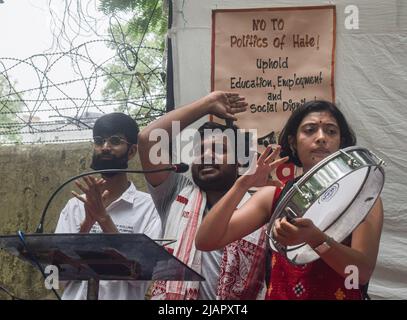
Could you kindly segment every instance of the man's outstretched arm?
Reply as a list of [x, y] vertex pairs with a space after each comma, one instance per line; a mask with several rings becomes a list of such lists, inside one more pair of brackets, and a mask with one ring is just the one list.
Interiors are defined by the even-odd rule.
[[[205, 115], [211, 114], [223, 119], [237, 120], [233, 114], [242, 112], [246, 110], [247, 104], [239, 94], [235, 93], [230, 93], [219, 91], [214, 91], [206, 96], [187, 105], [176, 109], [163, 116], [157, 120], [151, 123], [144, 129], [140, 133], [138, 139], [139, 153], [142, 166], [144, 170], [161, 169], [166, 167], [170, 164], [163, 163], [155, 164], [151, 161], [150, 151], [157, 141], [150, 139], [154, 130], [163, 130], [168, 133], [169, 141], [173, 139], [172, 125], [173, 121], [178, 121], [180, 130], [182, 130]], [[155, 187], [164, 182], [168, 176], [170, 172], [160, 172], [158, 173], [145, 174], [148, 183]], [[170, 153], [169, 146], [162, 145], [161, 152], [165, 152], [169, 159]]]

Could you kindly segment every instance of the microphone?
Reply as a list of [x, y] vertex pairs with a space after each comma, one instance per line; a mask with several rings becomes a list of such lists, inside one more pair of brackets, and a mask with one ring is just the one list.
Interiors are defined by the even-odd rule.
[[96, 170], [88, 172], [83, 173], [75, 176], [69, 179], [60, 185], [54, 192], [49, 199], [44, 208], [41, 216], [40, 221], [35, 232], [36, 233], [43, 233], [43, 225], [45, 220], [45, 216], [51, 202], [58, 192], [66, 185], [76, 179], [86, 176], [95, 174], [112, 173], [153, 173], [169, 171], [173, 171], [177, 173], [183, 173], [189, 170], [189, 165], [182, 163], [178, 163], [180, 164], [175, 164], [171, 166], [159, 169], [145, 170], [120, 169], [110, 169]]
[[185, 163], [182, 163], [182, 162], [178, 164], [174, 164], [173, 167], [174, 167], [174, 171], [177, 173], [184, 173], [188, 171], [189, 169], [189, 165]]

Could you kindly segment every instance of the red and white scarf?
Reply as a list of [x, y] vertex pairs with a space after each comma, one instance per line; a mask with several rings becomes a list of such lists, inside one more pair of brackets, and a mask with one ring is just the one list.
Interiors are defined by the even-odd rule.
[[[264, 275], [265, 271], [265, 226], [249, 235], [226, 246], [223, 253], [217, 290], [217, 300], [255, 299], [264, 299], [265, 291]], [[185, 188], [177, 197], [171, 208], [167, 221], [164, 238], [178, 240], [166, 247], [176, 257], [195, 271], [201, 273], [201, 260], [202, 252], [195, 249], [195, 237], [206, 207], [206, 194], [195, 186], [191, 192], [191, 188]], [[154, 281], [151, 294], [153, 300], [194, 300], [199, 298], [199, 281]], [[246, 194], [239, 206], [246, 202], [251, 197]]]

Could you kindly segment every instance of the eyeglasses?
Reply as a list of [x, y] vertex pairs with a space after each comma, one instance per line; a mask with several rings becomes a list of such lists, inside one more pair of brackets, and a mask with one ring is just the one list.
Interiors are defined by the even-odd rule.
[[113, 146], [117, 146], [121, 144], [123, 142], [127, 144], [132, 144], [128, 142], [123, 138], [119, 136], [112, 136], [105, 138], [104, 138], [100, 136], [95, 136], [94, 138], [93, 136], [93, 141], [94, 145], [98, 146], [102, 146], [104, 145], [106, 141], [111, 145]]

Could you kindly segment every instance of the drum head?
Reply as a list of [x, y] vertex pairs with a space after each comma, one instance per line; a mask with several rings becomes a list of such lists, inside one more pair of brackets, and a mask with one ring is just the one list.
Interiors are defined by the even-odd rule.
[[[359, 161], [360, 166], [342, 165], [347, 160], [342, 158], [341, 154], [336, 154], [325, 161], [297, 182], [297, 186], [290, 189], [277, 207], [268, 229], [270, 235], [275, 220], [287, 216], [287, 208], [295, 212], [298, 217], [311, 219], [320, 230], [337, 241], [342, 242], [361, 223], [372, 207], [381, 192], [384, 182], [384, 170], [373, 161]], [[271, 248], [284, 254], [289, 261], [295, 264], [306, 264], [319, 258], [312, 248], [305, 243], [294, 246], [283, 246], [274, 241], [271, 235], [270, 240]], [[302, 196], [301, 185], [303, 190], [310, 191], [312, 200], [308, 201], [298, 201]], [[356, 153], [366, 158], [366, 149], [352, 147], [350, 154]]]

